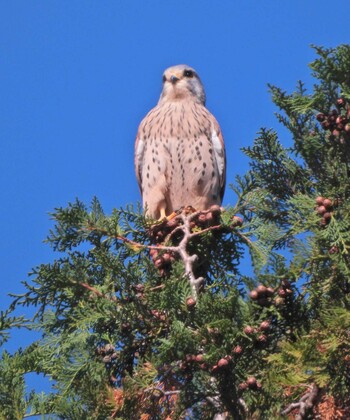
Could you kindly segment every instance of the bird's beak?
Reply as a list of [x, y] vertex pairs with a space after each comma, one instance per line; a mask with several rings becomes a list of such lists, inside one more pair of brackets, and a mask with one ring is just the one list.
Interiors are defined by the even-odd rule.
[[180, 80], [179, 77], [174, 74], [173, 73], [170, 77], [170, 80], [172, 84], [176, 84], [178, 80], [179, 81]]

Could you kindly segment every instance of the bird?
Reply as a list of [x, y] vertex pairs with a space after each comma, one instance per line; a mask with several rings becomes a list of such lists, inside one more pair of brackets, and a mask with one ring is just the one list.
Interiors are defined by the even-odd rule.
[[200, 78], [195, 70], [190, 66], [182, 64], [167, 68], [164, 72], [162, 78], [162, 91], [157, 105], [151, 109], [141, 122], [137, 132], [135, 144], [135, 171], [142, 198], [143, 208], [147, 217], [156, 220], [161, 220], [165, 218], [184, 207], [191, 207], [198, 211], [209, 209], [213, 205], [221, 205], [224, 193], [226, 180], [226, 157], [224, 141], [220, 126], [215, 118], [206, 107], [206, 94]]

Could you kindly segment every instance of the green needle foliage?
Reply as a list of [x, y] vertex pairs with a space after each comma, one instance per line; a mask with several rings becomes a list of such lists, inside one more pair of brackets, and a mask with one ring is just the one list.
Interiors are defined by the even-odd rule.
[[[342, 45], [334, 49], [316, 48], [317, 58], [310, 66], [316, 81], [309, 93], [301, 81], [291, 95], [276, 86], [269, 86], [273, 101], [278, 108], [277, 118], [289, 132], [292, 146], [286, 148], [276, 131], [261, 129], [252, 146], [242, 150], [252, 162], [248, 174], [237, 178], [232, 186], [237, 196], [237, 204], [223, 210], [215, 208], [195, 213], [186, 208], [172, 220], [158, 223], [145, 219], [140, 208], [129, 206], [106, 215], [96, 198], [89, 208], [78, 200], [52, 212], [54, 226], [47, 239], [57, 256], [56, 261], [35, 267], [25, 283], [25, 294], [13, 296], [12, 306], [0, 316], [0, 344], [7, 342], [12, 328], [36, 329], [42, 337], [27, 348], [11, 354], [4, 350], [0, 362], [0, 419], [20, 419], [37, 414], [54, 419], [223, 419], [342, 418], [350, 418], [350, 256], [350, 46]], [[43, 395], [28, 391], [25, 384], [25, 373], [39, 372], [51, 380], [52, 392]], [[16, 315], [24, 305], [35, 309], [32, 321]], [[245, 273], [247, 255], [250, 251], [252, 269]]]

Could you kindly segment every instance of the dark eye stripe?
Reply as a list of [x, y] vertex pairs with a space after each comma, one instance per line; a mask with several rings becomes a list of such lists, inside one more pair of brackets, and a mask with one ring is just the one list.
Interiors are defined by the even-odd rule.
[[165, 83], [166, 79], [166, 77], [164, 74], [162, 78], [163, 83]]

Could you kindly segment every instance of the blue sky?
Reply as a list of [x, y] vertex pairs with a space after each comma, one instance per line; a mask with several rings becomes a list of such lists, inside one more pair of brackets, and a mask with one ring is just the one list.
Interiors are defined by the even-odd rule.
[[[273, 114], [276, 110], [270, 99], [266, 84], [271, 83], [291, 91], [300, 78], [311, 88], [313, 81], [307, 66], [316, 56], [309, 44], [332, 46], [350, 42], [349, 20], [350, 4], [348, 0], [341, 0], [334, 4], [324, 0], [263, 0], [214, 0], [210, 1], [186, 0], [1, 0], [0, 5], [0, 78], [1, 88], [0, 111], [0, 173], [1, 195], [0, 220], [2, 237], [0, 242], [1, 272], [0, 311], [10, 302], [7, 293], [23, 291], [20, 281], [26, 278], [32, 267], [52, 260], [54, 256], [50, 248], [42, 242], [51, 226], [48, 212], [78, 198], [88, 203], [96, 194], [108, 214], [114, 208], [137, 202], [140, 198], [133, 167], [133, 147], [138, 124], [146, 113], [156, 104], [160, 93], [162, 72], [166, 67], [181, 63], [189, 64], [197, 70], [206, 88], [207, 106], [220, 123], [225, 138], [228, 162], [227, 181], [233, 183], [235, 175], [244, 173], [248, 166], [240, 148], [250, 145], [261, 127], [280, 128]], [[11, 350], [23, 342], [23, 333], [15, 335], [10, 345]], [[227, 189], [224, 205], [234, 202], [234, 194]], [[289, 139], [282, 136], [281, 141], [287, 145]]]

